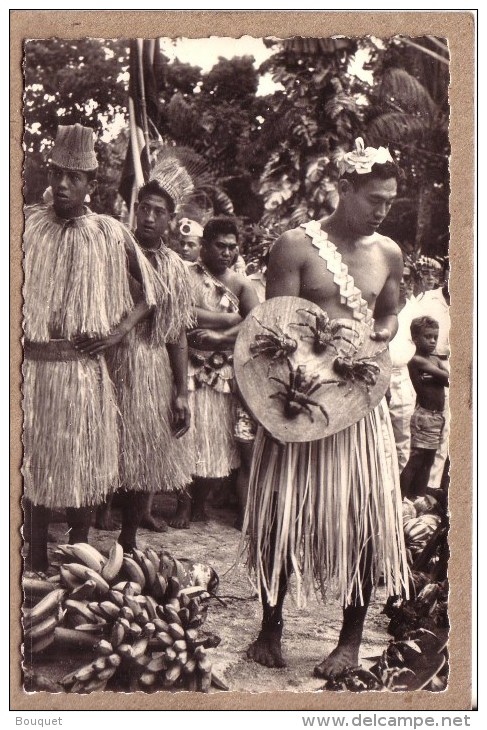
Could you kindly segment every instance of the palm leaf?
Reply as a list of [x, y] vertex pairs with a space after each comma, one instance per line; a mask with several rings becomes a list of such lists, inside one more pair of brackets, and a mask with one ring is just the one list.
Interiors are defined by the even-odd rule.
[[385, 71], [378, 89], [379, 102], [386, 107], [409, 114], [421, 114], [425, 119], [432, 120], [438, 116], [440, 110], [435, 103], [424, 86], [413, 76], [403, 69], [395, 68], [390, 68]]
[[393, 143], [398, 141], [402, 142], [421, 139], [430, 131], [429, 121], [420, 116], [416, 116], [399, 112], [392, 112], [381, 115], [370, 122], [367, 128], [366, 138], [368, 143], [375, 145], [382, 143]]

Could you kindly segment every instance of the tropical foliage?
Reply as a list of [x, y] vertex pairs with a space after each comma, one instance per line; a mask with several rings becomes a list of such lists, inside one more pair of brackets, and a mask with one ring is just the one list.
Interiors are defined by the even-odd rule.
[[[337, 203], [335, 155], [339, 149], [350, 149], [356, 136], [363, 136], [368, 144], [386, 144], [393, 149], [407, 175], [397, 203], [384, 225], [384, 231], [406, 248], [444, 256], [448, 245], [448, 154], [448, 49], [445, 40], [434, 38], [411, 39], [398, 37], [385, 41], [341, 38], [265, 40], [272, 54], [258, 70], [251, 56], [220, 60], [206, 74], [198, 67], [162, 56], [157, 81], [160, 115], [159, 131], [164, 141], [190, 148], [205, 159], [217, 189], [224, 194], [216, 208], [224, 211], [230, 205], [243, 222], [248, 255], [254, 259], [266, 250], [271, 237], [310, 218], [328, 215]], [[128, 40], [67, 40], [25, 41], [25, 137], [25, 201], [39, 200], [45, 188], [45, 161], [58, 123], [82, 122], [93, 127], [100, 137], [97, 145], [100, 162], [99, 191], [93, 202], [95, 209], [117, 214], [120, 206], [117, 190], [128, 139], [124, 122], [127, 118]], [[259, 80], [269, 74], [278, 86], [270, 96], [258, 95]], [[360, 54], [362, 67], [371, 71], [372, 83], [357, 78], [352, 69], [356, 54]]]

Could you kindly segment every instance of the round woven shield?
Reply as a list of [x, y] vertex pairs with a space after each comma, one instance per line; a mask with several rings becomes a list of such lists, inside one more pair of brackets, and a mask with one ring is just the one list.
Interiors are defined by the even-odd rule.
[[370, 338], [372, 330], [362, 322], [350, 319], [331, 320], [318, 306], [302, 298], [285, 296], [271, 299], [256, 306], [243, 323], [238, 335], [234, 352], [235, 373], [240, 393], [253, 416], [273, 437], [283, 442], [297, 442], [312, 441], [336, 433], [360, 420], [381, 401], [390, 382], [391, 362], [387, 346]]

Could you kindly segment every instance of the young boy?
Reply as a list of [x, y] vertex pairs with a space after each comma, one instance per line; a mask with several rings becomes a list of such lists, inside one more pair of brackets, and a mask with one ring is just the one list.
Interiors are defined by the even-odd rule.
[[414, 318], [411, 324], [411, 335], [416, 348], [416, 353], [408, 364], [409, 373], [417, 396], [415, 410], [411, 419], [411, 449], [409, 459], [401, 475], [401, 489], [403, 497], [412, 498], [425, 495], [431, 467], [434, 461], [436, 451], [440, 444], [445, 422], [445, 387], [449, 387], [449, 374], [441, 359], [435, 353], [439, 331], [438, 321], [428, 316]]

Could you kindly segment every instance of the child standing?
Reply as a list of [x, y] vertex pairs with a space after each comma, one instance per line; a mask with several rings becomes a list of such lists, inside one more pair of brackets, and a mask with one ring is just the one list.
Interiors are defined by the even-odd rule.
[[409, 459], [401, 475], [401, 489], [403, 497], [412, 498], [425, 495], [430, 472], [445, 424], [445, 387], [449, 387], [449, 374], [442, 360], [434, 354], [438, 340], [439, 326], [437, 321], [427, 315], [413, 319], [411, 326], [411, 335], [416, 348], [416, 353], [407, 365], [416, 394], [416, 406], [411, 421], [411, 449]]

